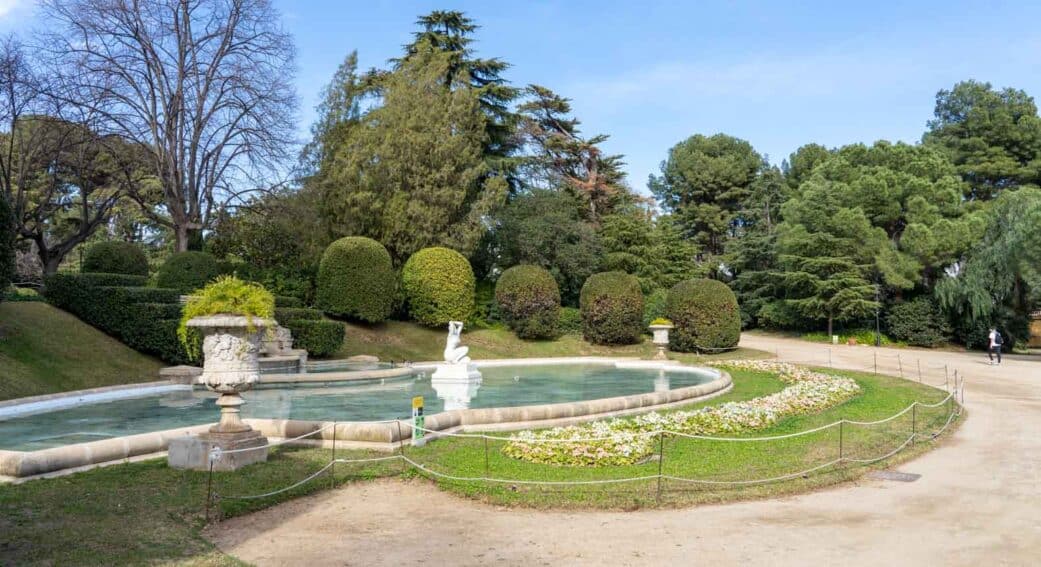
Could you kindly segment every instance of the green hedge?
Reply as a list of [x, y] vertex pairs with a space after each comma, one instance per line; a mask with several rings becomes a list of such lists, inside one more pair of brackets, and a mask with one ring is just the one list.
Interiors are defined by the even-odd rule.
[[147, 276], [149, 272], [149, 266], [147, 257], [141, 247], [133, 243], [120, 241], [110, 241], [96, 243], [88, 249], [84, 256], [80, 271], [87, 273], [105, 273]]
[[495, 296], [500, 312], [504, 315], [508, 325], [521, 339], [535, 339], [552, 338], [558, 334], [557, 328], [560, 306], [560, 295], [558, 286], [552, 275], [546, 269], [532, 265], [518, 265], [505, 270], [496, 283]]
[[176, 333], [180, 315], [179, 294], [177, 290], [145, 287], [127, 287], [126, 284], [142, 284], [145, 278], [137, 276], [89, 274], [57, 274], [45, 278], [45, 296], [52, 304], [73, 314], [89, 324], [119, 339], [132, 348], [158, 357], [168, 363], [175, 364], [189, 363], [190, 359], [178, 340]]
[[583, 334], [586, 340], [595, 344], [631, 344], [637, 342], [642, 332], [642, 322], [644, 307], [644, 300], [638, 278], [623, 272], [602, 272], [589, 277], [583, 286], [580, 296], [580, 305], [583, 321]]
[[277, 295], [275, 297], [275, 304], [276, 308], [300, 308], [304, 307], [303, 301], [296, 297]]
[[275, 319], [279, 322], [298, 320], [319, 320], [323, 319], [322, 312], [316, 309], [291, 307], [276, 307], [275, 312]]
[[938, 346], [949, 340], [952, 334], [952, 329], [947, 319], [934, 302], [924, 297], [920, 297], [907, 302], [897, 304], [891, 307], [886, 317], [887, 328], [891, 337], [913, 346], [934, 347]]
[[717, 349], [727, 349], [736, 347], [740, 339], [741, 320], [737, 299], [732, 290], [721, 281], [706, 279], [691, 279], [679, 283], [669, 290], [667, 301], [667, 316], [673, 323], [675, 327], [670, 333], [670, 349], [679, 352], [713, 352]]
[[581, 334], [582, 330], [582, 315], [579, 309], [572, 307], [561, 307], [559, 313], [557, 327], [560, 334]]
[[421, 250], [411, 256], [402, 269], [402, 284], [410, 316], [416, 321], [424, 325], [438, 327], [446, 325], [450, 321], [469, 321], [475, 306], [475, 277], [470, 263], [458, 252], [445, 248], [435, 247]]
[[667, 313], [667, 302], [668, 290], [659, 288], [654, 290], [648, 294], [646, 298], [643, 319], [642, 321], [644, 330], [648, 330], [650, 323], [656, 319], [661, 318], [668, 318]]
[[217, 260], [208, 253], [196, 251], [188, 251], [173, 254], [166, 260], [157, 272], [156, 281], [159, 287], [175, 289], [181, 294], [189, 294], [203, 287], [221, 274]]
[[292, 332], [294, 348], [306, 349], [311, 356], [320, 357], [328, 356], [337, 352], [343, 345], [345, 330], [343, 324], [337, 321], [323, 320], [295, 319], [281, 324]]
[[337, 240], [328, 246], [321, 259], [317, 278], [316, 305], [325, 312], [373, 323], [384, 321], [389, 317], [394, 306], [396, 279], [391, 257], [385, 247], [377, 241], [363, 237], [346, 237]]

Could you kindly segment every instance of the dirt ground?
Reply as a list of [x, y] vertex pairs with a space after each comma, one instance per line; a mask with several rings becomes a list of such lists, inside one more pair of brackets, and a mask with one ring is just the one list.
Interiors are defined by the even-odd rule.
[[[1041, 362], [1010, 358], [1000, 367], [986, 365], [981, 354], [879, 349], [880, 368], [895, 373], [896, 354], [905, 373], [911, 376], [919, 363], [942, 381], [944, 363], [966, 377], [965, 402], [971, 416], [941, 448], [900, 466], [899, 470], [923, 475], [913, 483], [868, 480], [823, 491], [780, 499], [675, 510], [624, 512], [544, 512], [520, 509], [502, 509], [448, 495], [423, 482], [383, 481], [357, 484], [293, 501], [255, 514], [226, 521], [210, 529], [206, 535], [224, 551], [256, 565], [505, 565], [660, 565], [665, 564], [878, 565], [1038, 565], [1041, 558]], [[746, 334], [741, 345], [780, 353], [781, 359], [827, 362], [841, 368], [872, 368], [875, 349], [868, 347], [825, 347], [799, 341]]]

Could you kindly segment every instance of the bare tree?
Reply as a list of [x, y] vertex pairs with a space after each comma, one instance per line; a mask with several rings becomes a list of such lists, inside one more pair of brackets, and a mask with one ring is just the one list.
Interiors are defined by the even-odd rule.
[[67, 109], [57, 105], [48, 94], [49, 88], [18, 41], [10, 37], [0, 40], [0, 198], [6, 198], [12, 210], [16, 240], [31, 243], [45, 273], [55, 273], [67, 253], [87, 239], [106, 222], [112, 209], [124, 195], [127, 185], [140, 182], [139, 168], [130, 163], [135, 154], [117, 139], [100, 137], [89, 126], [90, 114], [71, 107], [69, 116], [60, 116]]
[[128, 192], [155, 222], [174, 229], [177, 250], [187, 250], [191, 235], [205, 228], [224, 200], [265, 185], [295, 153], [290, 151], [296, 102], [293, 86], [294, 50], [290, 36], [280, 26], [278, 13], [267, 0], [42, 0], [43, 16], [56, 27], [40, 46], [57, 65], [62, 79], [61, 100], [89, 108], [99, 116], [102, 130], [148, 150], [151, 165], [162, 186], [163, 204], [157, 208], [133, 188]]

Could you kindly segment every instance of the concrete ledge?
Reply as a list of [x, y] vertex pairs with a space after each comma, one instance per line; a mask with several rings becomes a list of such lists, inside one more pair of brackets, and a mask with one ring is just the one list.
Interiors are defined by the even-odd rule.
[[[665, 391], [585, 401], [498, 408], [455, 410], [429, 415], [425, 421], [429, 439], [436, 439], [439, 433], [478, 431], [502, 431], [552, 427], [675, 407], [709, 399], [729, 391], [733, 387], [729, 373], [711, 368], [719, 376], [708, 383]], [[194, 426], [128, 436], [26, 452], [0, 450], [0, 477], [23, 478], [135, 459], [144, 455], [161, 455], [176, 437], [205, 432], [211, 424]], [[338, 447], [394, 450], [411, 437], [411, 423], [407, 420], [376, 422], [340, 422], [266, 419], [246, 419], [247, 423], [274, 442], [312, 434], [335, 423], [335, 438]], [[334, 430], [330, 427], [316, 436], [292, 442], [302, 446], [330, 446], [334, 437]], [[648, 362], [640, 368], [663, 368], [669, 372], [704, 371], [704, 368], [691, 368], [658, 362]], [[620, 363], [618, 359], [568, 359], [567, 363]], [[559, 364], [566, 361], [559, 359], [540, 359], [534, 364]], [[369, 373], [386, 373], [391, 370], [411, 374], [411, 368], [368, 371]], [[74, 399], [85, 392], [75, 392], [64, 396]], [[179, 388], [162, 382], [165, 388]], [[508, 365], [500, 361], [493, 361], [498, 365]], [[527, 361], [510, 361], [515, 365]], [[138, 388], [155, 387], [155, 383]]]
[[258, 383], [263, 384], [286, 383], [307, 383], [353, 381], [389, 379], [409, 377], [415, 373], [413, 368], [403, 367], [399, 368], [353, 371], [342, 371], [282, 374], [278, 373], [261, 374]]
[[40, 412], [56, 410], [88, 403], [93, 403], [145, 396], [172, 391], [191, 389], [191, 385], [177, 385], [164, 380], [137, 384], [111, 386], [36, 396], [19, 398], [0, 402], [0, 418], [8, 418]]

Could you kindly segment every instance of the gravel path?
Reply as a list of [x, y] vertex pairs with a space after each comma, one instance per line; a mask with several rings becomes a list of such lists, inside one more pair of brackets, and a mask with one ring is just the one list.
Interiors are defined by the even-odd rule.
[[[840, 564], [845, 565], [1037, 565], [1041, 558], [1041, 362], [1010, 358], [1000, 367], [987, 366], [984, 355], [910, 350], [878, 349], [880, 368], [896, 373], [895, 356], [899, 354], [906, 374], [915, 376], [919, 356], [924, 370], [942, 383], [945, 362], [966, 376], [965, 398], [970, 417], [945, 446], [901, 466], [900, 470], [923, 475], [914, 483], [867, 480], [810, 494], [780, 499], [676, 510], [624, 512], [543, 512], [519, 509], [501, 509], [445, 494], [425, 483], [393, 481], [362, 483], [290, 502], [262, 512], [224, 522], [206, 533], [224, 551], [248, 562], [260, 565], [546, 565], [767, 564], [772, 565]], [[743, 337], [741, 346], [779, 352], [782, 359], [827, 362], [828, 350], [820, 345], [751, 334]], [[838, 368], [872, 368], [874, 348], [841, 346], [830, 349], [831, 363]]]

